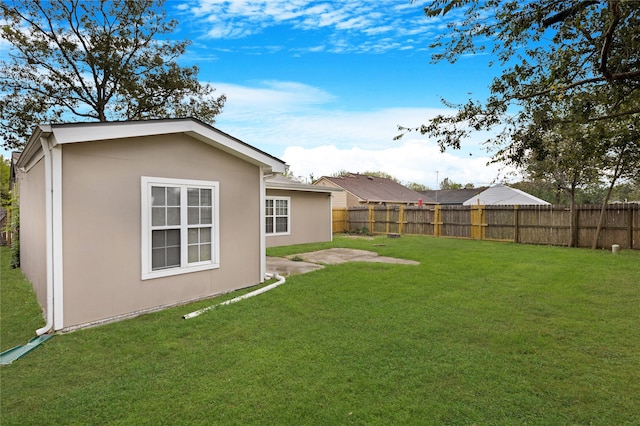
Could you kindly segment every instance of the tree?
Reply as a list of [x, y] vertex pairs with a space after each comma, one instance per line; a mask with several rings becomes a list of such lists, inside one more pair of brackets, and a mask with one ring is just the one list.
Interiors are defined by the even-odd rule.
[[[458, 108], [455, 114], [437, 116], [424, 125], [412, 128], [400, 127], [403, 132], [416, 131], [435, 138], [442, 149], [457, 148], [473, 132], [483, 130], [495, 131], [487, 141], [509, 150], [513, 160], [525, 162], [528, 150], [537, 148], [524, 130], [535, 132], [540, 124], [544, 128], [555, 127], [546, 112], [558, 106], [557, 101], [569, 98], [572, 112], [554, 124], [565, 122], [605, 124], [640, 115], [640, 12], [637, 3], [617, 0], [569, 2], [550, 0], [535, 2], [524, 2], [516, 0], [434, 0], [423, 9], [428, 17], [445, 17], [455, 11], [462, 13], [463, 19], [458, 16], [448, 23], [449, 32], [441, 35], [430, 47], [436, 51], [432, 60], [454, 62], [461, 56], [486, 51], [486, 40], [492, 40], [491, 52], [502, 68], [501, 74], [494, 78], [490, 86], [490, 95], [485, 102], [471, 99], [465, 105], [453, 105], [443, 100], [446, 106]], [[513, 137], [517, 132], [520, 137], [515, 144]]]
[[503, 68], [502, 74], [494, 78], [490, 87], [491, 93], [486, 102], [470, 100], [453, 115], [439, 115], [424, 125], [414, 128], [400, 128], [406, 131], [416, 130], [437, 138], [441, 148], [459, 148], [461, 143], [471, 132], [501, 126], [504, 130], [490, 141], [508, 143], [512, 132], [535, 119], [535, 112], [539, 106], [560, 98], [591, 95], [580, 103], [583, 110], [571, 120], [583, 122], [614, 121], [621, 117], [640, 115], [640, 38], [637, 33], [640, 26], [640, 9], [635, 2], [618, 0], [567, 2], [552, 0], [525, 2], [517, 0], [434, 0], [423, 9], [428, 17], [445, 16], [455, 10], [462, 13], [464, 18], [453, 19], [448, 23], [449, 32], [440, 35], [430, 47], [438, 52], [433, 55], [433, 61], [447, 60], [453, 64], [460, 56], [486, 51], [486, 40], [492, 40], [493, 45], [491, 51]]
[[7, 207], [10, 203], [10, 198], [11, 198], [9, 190], [10, 182], [10, 161], [1, 156], [0, 157], [0, 208]]
[[438, 187], [442, 190], [458, 189], [462, 189], [463, 185], [459, 183], [454, 182], [447, 177], [445, 177]]
[[189, 41], [169, 41], [163, 37], [172, 32], [178, 22], [167, 19], [166, 13], [162, 8], [164, 0], [8, 0], [0, 3], [1, 37], [11, 45], [8, 60], [0, 61], [0, 133], [7, 149], [20, 148], [36, 123], [81, 120], [113, 121], [192, 116], [211, 124], [224, 105], [225, 95], [214, 97], [215, 88], [197, 81], [198, 67], [180, 67], [176, 61], [186, 50]]
[[409, 182], [406, 186], [411, 189], [417, 192], [427, 191], [431, 189], [426, 185], [419, 183], [413, 182]]
[[390, 180], [397, 183], [401, 183], [400, 180], [393, 176], [385, 172], [381, 171], [366, 171], [362, 173], [361, 174], [369, 176], [382, 178]]
[[543, 160], [547, 152], [548, 135], [566, 127], [570, 127], [569, 140], [575, 140], [586, 134], [594, 143], [586, 144], [585, 162], [597, 158], [609, 175], [611, 187], [615, 184], [615, 176], [629, 167], [637, 167], [635, 162], [606, 161], [612, 151], [629, 155], [637, 151], [639, 141], [627, 136], [629, 123], [637, 122], [640, 111], [640, 9], [637, 2], [616, 0], [599, 1], [593, 0], [567, 2], [554, 0], [523, 2], [516, 0], [434, 0], [423, 9], [428, 17], [446, 16], [454, 11], [459, 12], [464, 18], [452, 19], [448, 25], [450, 31], [437, 39], [431, 47], [436, 50], [434, 61], [447, 60], [453, 64], [460, 56], [482, 52], [487, 48], [483, 43], [490, 39], [491, 51], [502, 69], [490, 84], [490, 95], [485, 101], [471, 100], [462, 105], [445, 104], [458, 109], [454, 115], [440, 115], [416, 128], [400, 128], [404, 131], [417, 131], [436, 138], [442, 150], [461, 147], [461, 143], [473, 132], [486, 129], [494, 133], [486, 142], [501, 147], [495, 158], [524, 168], [530, 159]]

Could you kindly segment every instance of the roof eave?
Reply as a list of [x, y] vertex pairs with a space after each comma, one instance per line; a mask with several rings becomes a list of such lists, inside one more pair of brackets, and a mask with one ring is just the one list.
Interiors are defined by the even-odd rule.
[[342, 192], [343, 190], [339, 188], [332, 188], [324, 187], [313, 185], [301, 184], [297, 185], [295, 184], [291, 184], [271, 183], [267, 182], [265, 185], [266, 189], [288, 190], [295, 191], [310, 192], [327, 193], [338, 192]]

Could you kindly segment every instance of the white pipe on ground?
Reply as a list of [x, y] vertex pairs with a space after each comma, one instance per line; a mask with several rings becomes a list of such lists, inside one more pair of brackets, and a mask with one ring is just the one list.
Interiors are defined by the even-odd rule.
[[273, 289], [286, 282], [285, 278], [276, 273], [272, 274], [265, 274], [268, 279], [272, 277], [279, 280], [276, 282], [251, 292], [226, 301], [221, 303], [204, 308], [187, 314], [183, 315], [183, 319], [188, 319], [196, 317], [210, 310], [212, 310], [220, 306], [228, 305], [266, 292]]

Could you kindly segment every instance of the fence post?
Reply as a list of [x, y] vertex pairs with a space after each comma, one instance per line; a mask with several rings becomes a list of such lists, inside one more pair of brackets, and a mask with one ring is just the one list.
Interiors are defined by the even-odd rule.
[[628, 214], [628, 245], [629, 249], [633, 249], [633, 228], [634, 210], [632, 205], [626, 205], [629, 207]]
[[514, 205], [514, 242], [517, 243], [519, 242], [519, 207], [518, 205]]
[[369, 228], [369, 232], [372, 233], [374, 232], [373, 225], [374, 227], [374, 207], [373, 205], [369, 205], [368, 210], [368, 216]]
[[434, 210], [434, 236], [436, 237], [440, 237], [442, 232], [442, 221], [441, 206], [439, 205], [435, 205]]
[[401, 205], [400, 207], [399, 216], [398, 233], [402, 235], [404, 232], [404, 209], [405, 207]]
[[390, 230], [390, 206], [387, 205], [386, 207], [385, 224], [385, 233], [388, 234], [389, 234]]

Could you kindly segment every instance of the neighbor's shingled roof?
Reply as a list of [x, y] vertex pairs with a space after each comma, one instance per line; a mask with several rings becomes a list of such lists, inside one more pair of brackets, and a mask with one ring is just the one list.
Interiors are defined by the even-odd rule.
[[338, 177], [330, 177], [324, 176], [323, 178], [330, 181], [359, 198], [361, 202], [376, 203], [417, 203], [421, 197], [424, 203], [434, 203], [434, 201], [422, 194], [404, 186], [390, 179], [359, 174], [350, 174]]
[[436, 200], [438, 204], [445, 205], [461, 205], [466, 201], [474, 196], [487, 189], [487, 187], [478, 187], [480, 188], [464, 189], [432, 190], [421, 191], [421, 193], [430, 199]]

